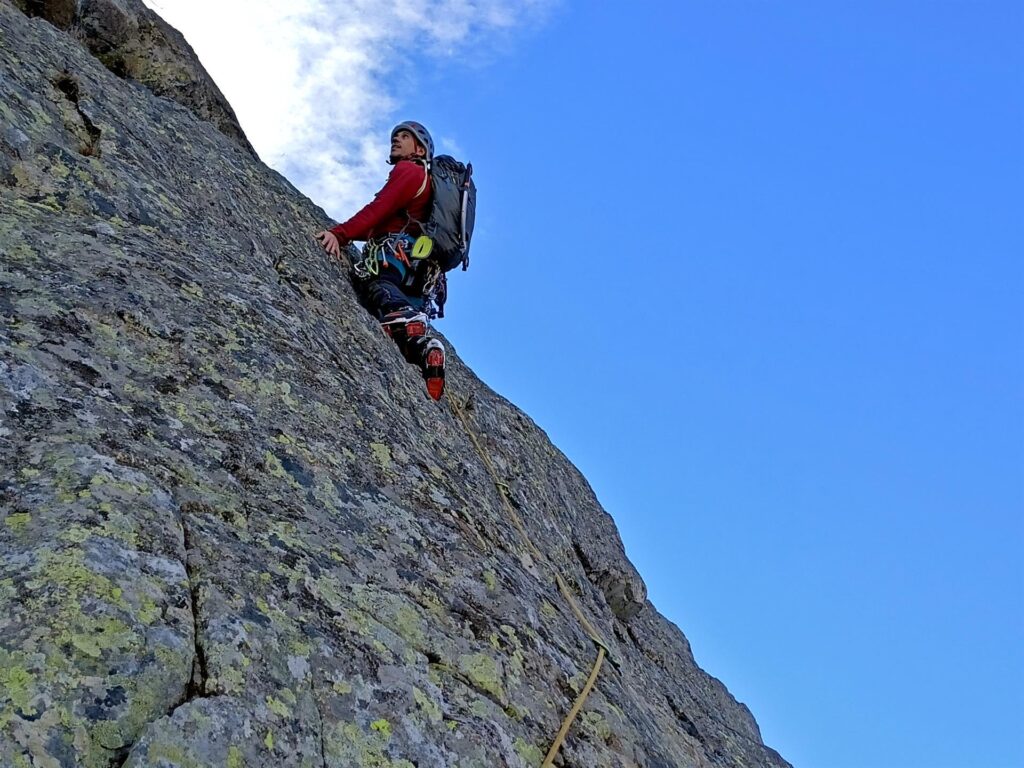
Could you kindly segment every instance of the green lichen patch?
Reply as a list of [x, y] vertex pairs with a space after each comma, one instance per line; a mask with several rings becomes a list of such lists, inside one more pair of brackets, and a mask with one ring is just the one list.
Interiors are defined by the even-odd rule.
[[545, 756], [545, 752], [539, 747], [533, 744], [527, 742], [521, 738], [517, 738], [514, 743], [514, 747], [516, 752], [528, 768], [539, 768]]
[[486, 653], [475, 653], [458, 656], [458, 669], [476, 688], [489, 694], [504, 705], [507, 703], [507, 696], [502, 685], [502, 676], [498, 662]]
[[587, 711], [580, 715], [582, 729], [592, 734], [600, 741], [605, 742], [610, 740], [613, 732], [610, 724], [599, 712], [593, 711]]
[[4, 519], [4, 525], [16, 535], [21, 535], [25, 533], [31, 520], [31, 515], [26, 512], [21, 513], [15, 513], [7, 515]]
[[393, 464], [393, 458], [391, 448], [387, 445], [382, 443], [372, 442], [370, 446], [372, 457], [382, 470], [386, 471], [390, 470]]
[[365, 616], [372, 617], [372, 621], [385, 627], [414, 648], [421, 649], [426, 645], [425, 622], [416, 605], [405, 596], [383, 591], [364, 585], [354, 585], [351, 590], [352, 600]]
[[424, 691], [417, 687], [413, 687], [414, 700], [416, 705], [426, 716], [431, 723], [440, 723], [442, 719], [442, 711], [440, 705], [433, 699], [428, 696]]
[[279, 717], [283, 718], [287, 718], [291, 717], [291, 710], [286, 704], [272, 696], [266, 696], [266, 703], [269, 710]]
[[324, 752], [328, 759], [329, 764], [349, 766], [353, 768], [414, 768], [414, 764], [403, 758], [390, 755], [389, 744], [392, 738], [391, 727], [387, 720], [381, 719], [372, 723], [366, 731], [353, 723], [337, 723], [328, 725], [324, 732]]
[[[73, 546], [37, 548], [19, 578], [19, 600], [5, 616], [6, 636], [15, 641], [31, 634], [24, 647], [32, 651], [0, 652], [0, 713], [20, 712], [17, 729], [30, 730], [43, 744], [69, 743], [85, 766], [107, 766], [116, 752], [134, 741], [145, 724], [162, 715], [183, 696], [191, 669], [194, 650], [190, 627], [180, 609], [171, 605], [183, 595], [176, 564], [129, 550], [113, 539], [89, 535]], [[0, 715], [0, 740], [13, 721]], [[154, 635], [148, 630], [159, 625]]]
[[[39, 693], [36, 675], [30, 672], [24, 664], [26, 655], [19, 653], [11, 654], [0, 648], [0, 702], [5, 701], [25, 716], [33, 716], [37, 714], [37, 710], [33, 702]], [[0, 712], [6, 711], [7, 707], [0, 706]]]

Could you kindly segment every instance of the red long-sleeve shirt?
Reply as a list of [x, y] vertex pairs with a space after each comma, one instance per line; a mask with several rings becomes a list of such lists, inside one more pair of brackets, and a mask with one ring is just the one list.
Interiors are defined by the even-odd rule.
[[415, 237], [422, 233], [417, 222], [425, 220], [429, 212], [431, 189], [429, 175], [422, 164], [403, 160], [394, 166], [383, 188], [375, 195], [374, 199], [348, 220], [329, 230], [338, 237], [342, 244], [355, 240], [363, 241], [378, 235], [405, 231]]

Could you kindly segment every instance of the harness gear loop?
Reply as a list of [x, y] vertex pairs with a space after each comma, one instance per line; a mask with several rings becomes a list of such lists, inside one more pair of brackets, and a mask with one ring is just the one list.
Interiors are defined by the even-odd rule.
[[404, 277], [414, 268], [406, 253], [407, 249], [413, 242], [413, 238], [402, 232], [372, 238], [366, 242], [362, 250], [363, 258], [357, 263], [353, 265], [354, 270], [358, 276], [365, 278], [378, 276], [382, 269], [386, 269], [389, 263], [400, 271]]
[[581, 626], [597, 648], [597, 656], [587, 681], [563, 722], [540, 768], [553, 768], [554, 760], [566, 738], [568, 733], [596, 682], [606, 657], [611, 657], [609, 648], [583, 612], [561, 574], [540, 551], [530, 538], [511, 501], [511, 487], [501, 480], [490, 458], [484, 450], [465, 413], [471, 404], [471, 397], [466, 397], [460, 405], [458, 397], [450, 394], [449, 399], [451, 410], [461, 423], [492, 479], [504, 504], [510, 518], [522, 537], [530, 552], [538, 562], [547, 562], [554, 573], [557, 586]]

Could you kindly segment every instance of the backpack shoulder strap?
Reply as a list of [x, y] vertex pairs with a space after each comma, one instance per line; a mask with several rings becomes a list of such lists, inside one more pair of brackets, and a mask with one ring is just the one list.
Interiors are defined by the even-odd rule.
[[422, 163], [424, 171], [424, 179], [414, 197], [414, 199], [422, 194], [426, 188], [431, 172], [429, 159], [428, 159], [414, 161], [418, 164]]

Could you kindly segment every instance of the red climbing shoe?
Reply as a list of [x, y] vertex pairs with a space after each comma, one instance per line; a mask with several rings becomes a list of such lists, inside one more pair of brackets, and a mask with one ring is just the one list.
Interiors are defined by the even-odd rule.
[[441, 342], [436, 339], [431, 339], [427, 342], [424, 352], [422, 367], [428, 393], [433, 400], [440, 400], [443, 395], [445, 382], [445, 351]]
[[400, 343], [410, 339], [425, 336], [427, 327], [427, 314], [411, 308], [391, 312], [385, 315], [381, 323], [383, 329], [387, 335]]

